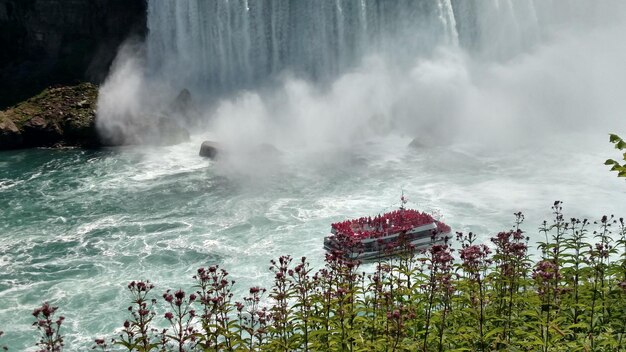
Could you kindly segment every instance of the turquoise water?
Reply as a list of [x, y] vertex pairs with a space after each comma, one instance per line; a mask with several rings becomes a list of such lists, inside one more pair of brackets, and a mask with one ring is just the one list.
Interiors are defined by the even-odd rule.
[[70, 150], [31, 150], [0, 152], [0, 329], [7, 333], [0, 341], [15, 351], [25, 350], [36, 342], [30, 311], [45, 299], [59, 306], [66, 319], [65, 333], [68, 350], [85, 350], [97, 336], [111, 337], [124, 320], [129, 298], [124, 289], [129, 280], [149, 279], [156, 283], [156, 297], [169, 288], [191, 289], [193, 273], [197, 267], [217, 264], [229, 270], [236, 281], [238, 297], [251, 285], [267, 285], [271, 278], [267, 270], [269, 259], [284, 254], [309, 257], [316, 266], [323, 264], [322, 240], [332, 221], [385, 211], [397, 204], [402, 189], [416, 208], [441, 213], [455, 231], [475, 231], [485, 240], [496, 231], [510, 227], [513, 212], [521, 210], [527, 214], [526, 228], [532, 238], [539, 238], [536, 230], [542, 220], [550, 217], [550, 206], [555, 199], [564, 200], [567, 216], [598, 217], [605, 213], [626, 214], [626, 185], [602, 165], [604, 159], [615, 156], [604, 135], [572, 140], [570, 136], [547, 144], [499, 151], [480, 145], [454, 145], [417, 150], [406, 148], [411, 139], [392, 136], [365, 143], [350, 150], [321, 152], [289, 151], [260, 163], [215, 163], [196, 156], [201, 138], [174, 147], [137, 147], [96, 151]]

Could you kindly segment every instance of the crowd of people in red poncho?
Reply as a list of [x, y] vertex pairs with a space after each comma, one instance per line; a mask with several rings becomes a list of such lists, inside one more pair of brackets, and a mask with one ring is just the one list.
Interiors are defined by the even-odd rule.
[[446, 233], [450, 232], [450, 227], [442, 222], [435, 221], [431, 215], [410, 209], [401, 209], [373, 217], [364, 217], [332, 224], [333, 233], [361, 239], [375, 237], [379, 237], [385, 234], [390, 234], [409, 230], [416, 227], [436, 222], [438, 232]]

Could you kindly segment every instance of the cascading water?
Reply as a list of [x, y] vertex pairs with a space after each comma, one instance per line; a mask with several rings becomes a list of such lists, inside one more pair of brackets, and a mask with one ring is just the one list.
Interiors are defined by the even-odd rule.
[[[522, 52], [538, 42], [543, 25], [539, 22], [536, 11], [535, 1], [492, 0], [478, 1], [453, 0], [455, 12], [458, 19], [458, 28], [465, 48], [487, 59], [506, 60]], [[543, 26], [551, 22], [547, 18]], [[551, 0], [544, 0], [543, 3], [549, 2]]]
[[[146, 77], [168, 85], [172, 96], [182, 89], [189, 89], [204, 102], [215, 103], [243, 90], [258, 94], [267, 93], [267, 85], [285, 86], [285, 77], [297, 77], [315, 89], [321, 86], [326, 90], [345, 74], [359, 69], [375, 75], [377, 70], [388, 71], [380, 74], [382, 81], [396, 81], [387, 88], [396, 92], [382, 108], [372, 106], [357, 112], [348, 111], [337, 117], [323, 111], [318, 114], [327, 116], [327, 122], [315, 117], [317, 125], [337, 130], [336, 121], [340, 119], [359, 130], [375, 124], [376, 133], [394, 126], [399, 129], [414, 133], [425, 129], [441, 138], [440, 134], [451, 127], [441, 128], [442, 122], [451, 121], [452, 112], [438, 107], [428, 116], [422, 116], [429, 107], [421, 107], [420, 113], [415, 111], [415, 95], [428, 96], [423, 83], [411, 81], [425, 79], [415, 65], [421, 60], [430, 60], [439, 49], [444, 48], [455, 52], [452, 61], [464, 61], [460, 51], [485, 61], [509, 59], [539, 42], [542, 27], [535, 9], [535, 1], [489, 0], [396, 0], [325, 0], [319, 1], [299, 0], [256, 1], [242, 0], [153, 0], [149, 2]], [[464, 76], [470, 80], [463, 62], [445, 68], [453, 79]], [[376, 58], [381, 64], [374, 68], [363, 68], [364, 59]], [[386, 94], [381, 82], [371, 82], [378, 96]], [[274, 107], [273, 121], [280, 119], [279, 114], [289, 109]], [[347, 131], [347, 138], [362, 135], [362, 131]], [[319, 131], [317, 135], [335, 137], [330, 131]], [[445, 85], [463, 85], [469, 82], [450, 82]], [[230, 144], [240, 144], [246, 141], [236, 140]], [[290, 117], [289, 122], [297, 121], [298, 117]], [[281, 91], [274, 86], [269, 92]], [[260, 104], [267, 105], [266, 96]], [[288, 96], [293, 93], [280, 92]]]
[[[507, 63], [558, 36], [575, 28], [605, 27], [620, 22], [624, 8], [623, 2], [609, 0], [600, 2], [573, 0], [566, 7], [556, 0], [396, 0], [286, 0], [264, 1], [238, 0], [150, 0], [148, 10], [147, 60], [122, 59], [100, 92], [98, 127], [104, 135], [123, 134], [123, 139], [142, 140], [143, 126], [154, 124], [149, 117], [159, 115], [182, 89], [188, 89], [203, 104], [201, 122], [212, 120], [209, 111], [219, 106], [221, 99], [229, 99], [245, 90], [255, 95], [276, 92], [288, 96], [293, 93], [281, 88], [294, 86], [285, 83], [287, 78], [298, 78], [310, 86], [307, 90], [321, 88], [324, 92], [347, 74], [356, 71], [373, 76], [379, 74], [377, 85], [387, 82], [396, 94], [381, 102], [382, 108], [371, 107], [354, 126], [376, 115], [387, 120], [384, 124], [405, 130], [407, 126], [398, 126], [398, 120], [410, 120], [409, 134], [425, 129], [441, 129], [442, 121], [433, 117], [444, 115], [448, 125], [460, 108], [448, 103], [418, 107], [410, 101], [433, 94], [426, 81], [433, 72], [427, 67], [426, 77], [419, 66], [430, 60], [444, 76], [435, 79], [456, 80], [443, 83], [445, 91], [433, 95], [457, 94], [457, 98], [464, 99], [475, 80], [487, 73], [474, 74], [470, 66], [484, 66], [494, 62]], [[374, 68], [368, 60], [373, 58], [382, 63]], [[265, 109], [286, 110], [267, 106], [266, 96], [262, 100]], [[441, 56], [441, 47], [455, 53]], [[402, 106], [408, 100], [409, 108]]]
[[151, 72], [162, 72], [171, 81], [203, 88], [210, 91], [221, 91], [236, 88], [249, 88], [275, 74], [288, 70], [317, 80], [332, 77], [354, 64], [367, 53], [384, 53], [399, 59], [414, 58], [416, 54], [428, 52], [441, 43], [456, 45], [458, 40], [455, 16], [451, 0], [424, 1], [342, 0], [311, 1], [307, 0], [281, 0], [271, 1], [227, 0], [209, 1], [199, 0], [154, 0], [149, 3], [149, 21], [148, 54]]
[[176, 86], [190, 86], [214, 93], [240, 88], [252, 88], [269, 77], [286, 70], [314, 79], [331, 78], [355, 64], [366, 54], [385, 55], [400, 62], [430, 53], [433, 48], [444, 45], [454, 46], [459, 45], [486, 60], [508, 60], [539, 42], [548, 27], [564, 19], [571, 20], [581, 15], [580, 23], [595, 18], [589, 14], [601, 13], [600, 20], [606, 19], [605, 12], [623, 7], [616, 1], [604, 1], [599, 5], [583, 0], [572, 1], [563, 10], [562, 2], [551, 0], [530, 0], [526, 1], [498, 0], [326, 0], [319, 1], [297, 0], [255, 1], [250, 0], [150, 0], [149, 5], [148, 25], [150, 32], [148, 39], [148, 56], [151, 75], [163, 77]]

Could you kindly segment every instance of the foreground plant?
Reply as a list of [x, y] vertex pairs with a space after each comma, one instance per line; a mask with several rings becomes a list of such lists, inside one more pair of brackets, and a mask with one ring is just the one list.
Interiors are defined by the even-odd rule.
[[194, 278], [196, 282], [197, 295], [196, 304], [200, 304], [199, 313], [200, 325], [202, 330], [198, 335], [198, 346], [208, 350], [232, 350], [237, 343], [242, 338], [241, 331], [236, 334], [233, 330], [239, 328], [232, 319], [231, 315], [235, 308], [235, 306], [232, 301], [233, 296], [232, 289], [235, 281], [229, 280], [227, 271], [219, 268], [219, 266], [213, 266], [206, 268], [199, 268]]
[[509, 347], [516, 344], [515, 331], [523, 327], [524, 321], [520, 316], [521, 312], [527, 309], [527, 302], [522, 298], [526, 295], [523, 289], [528, 286], [529, 271], [531, 261], [528, 255], [528, 238], [524, 234], [520, 227], [524, 220], [523, 214], [519, 212], [515, 214], [515, 227], [512, 231], [500, 232], [490, 240], [495, 246], [495, 253], [493, 257], [494, 267], [491, 276], [495, 298], [494, 310], [495, 316], [492, 322], [500, 332], [497, 347]]
[[[612, 166], [611, 171], [614, 171], [618, 173], [618, 177], [626, 177], [626, 151], [623, 154], [623, 159], [624, 163], [621, 163], [613, 159], [606, 160], [605, 165]], [[619, 136], [614, 134], [610, 134], [610, 139], [609, 137], [610, 142], [614, 144], [616, 149], [620, 150], [622, 152], [626, 150], [626, 142]]]
[[62, 336], [60, 333], [61, 326], [65, 318], [62, 315], [55, 319], [55, 314], [59, 307], [53, 307], [47, 301], [39, 307], [35, 309], [32, 313], [36, 320], [33, 324], [40, 333], [40, 339], [37, 345], [42, 352], [58, 352], [62, 351], [64, 345]]
[[178, 290], [173, 293], [169, 289], [163, 294], [163, 298], [169, 305], [168, 310], [164, 315], [165, 319], [170, 323], [170, 331], [164, 331], [165, 335], [171, 342], [172, 347], [179, 352], [183, 352], [194, 347], [195, 342], [198, 336], [194, 327], [195, 311], [192, 306], [196, 299], [196, 294], [191, 294], [186, 298], [186, 293], [182, 290]]
[[[500, 232], [490, 238], [489, 246], [474, 233], [458, 234], [458, 253], [447, 243], [435, 245], [420, 253], [407, 244], [400, 256], [377, 260], [370, 274], [361, 271], [361, 263], [347, 258], [339, 251], [328, 253], [324, 267], [315, 273], [304, 257], [297, 261], [286, 255], [270, 262], [275, 283], [267, 290], [256, 286], [249, 289], [242, 301], [233, 301], [233, 284], [226, 271], [216, 266], [198, 269], [193, 293], [189, 294], [182, 289], [165, 291], [159, 301], [151, 296], [154, 285], [147, 281], [131, 282], [128, 287], [132, 302], [129, 311], [130, 316], [120, 334], [109, 346], [104, 339], [97, 339], [94, 348], [104, 352], [116, 347], [129, 351], [409, 351], [493, 351], [626, 351], [626, 227], [623, 218], [605, 216], [595, 222], [573, 218], [566, 220], [562, 210], [562, 202], [556, 201], [552, 208], [554, 220], [541, 226], [540, 232], [546, 239], [539, 244], [541, 254], [534, 263], [528, 252], [528, 238], [521, 228], [524, 218], [521, 213], [515, 213], [515, 225], [512, 230]], [[59, 330], [64, 318], [53, 318], [57, 308], [46, 303], [34, 311], [42, 337], [38, 345], [41, 351], [61, 351], [64, 342]]]
[[156, 303], [156, 299], [149, 298], [149, 293], [155, 286], [149, 281], [133, 281], [127, 285], [132, 297], [132, 305], [127, 308], [131, 315], [131, 319], [124, 322], [122, 333], [116, 344], [123, 346], [129, 351], [147, 352], [155, 349], [159, 346], [159, 342], [155, 336], [156, 329], [152, 328], [151, 323], [155, 316], [154, 307]]

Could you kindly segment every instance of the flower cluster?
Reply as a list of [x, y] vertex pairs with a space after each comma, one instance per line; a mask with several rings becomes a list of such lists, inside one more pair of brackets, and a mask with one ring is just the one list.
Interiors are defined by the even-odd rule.
[[42, 352], [60, 352], [64, 345], [62, 336], [60, 332], [61, 325], [65, 319], [62, 315], [55, 319], [54, 315], [58, 308], [51, 306], [47, 301], [39, 307], [35, 309], [32, 313], [36, 320], [33, 324], [41, 332], [41, 338], [37, 345], [40, 347]]
[[520, 275], [525, 268], [526, 264], [523, 262], [526, 258], [528, 250], [528, 238], [524, 236], [522, 231], [518, 229], [505, 232], [500, 232], [495, 237], [491, 238], [491, 242], [495, 245], [496, 252], [494, 259], [500, 271], [500, 274], [509, 277], [516, 275]]
[[191, 306], [196, 300], [197, 296], [192, 293], [186, 299], [186, 294], [181, 288], [172, 294], [171, 290], [167, 290], [162, 296], [165, 301], [169, 304], [170, 311], [168, 311], [163, 315], [170, 324], [171, 333], [169, 333], [171, 341], [179, 351], [184, 351], [187, 345], [193, 346], [196, 341], [196, 331], [194, 327], [194, 320], [196, 316], [195, 310]]
[[543, 260], [538, 263], [533, 271], [532, 278], [540, 282], [550, 282], [555, 280], [560, 277], [559, 270], [558, 266], [554, 264], [554, 262], [550, 260]]
[[483, 244], [476, 245], [472, 244], [464, 247], [459, 251], [462, 262], [462, 266], [465, 272], [469, 274], [472, 277], [478, 279], [480, 274], [485, 271], [488, 266], [492, 263], [492, 259], [490, 257], [491, 252], [490, 248]]

